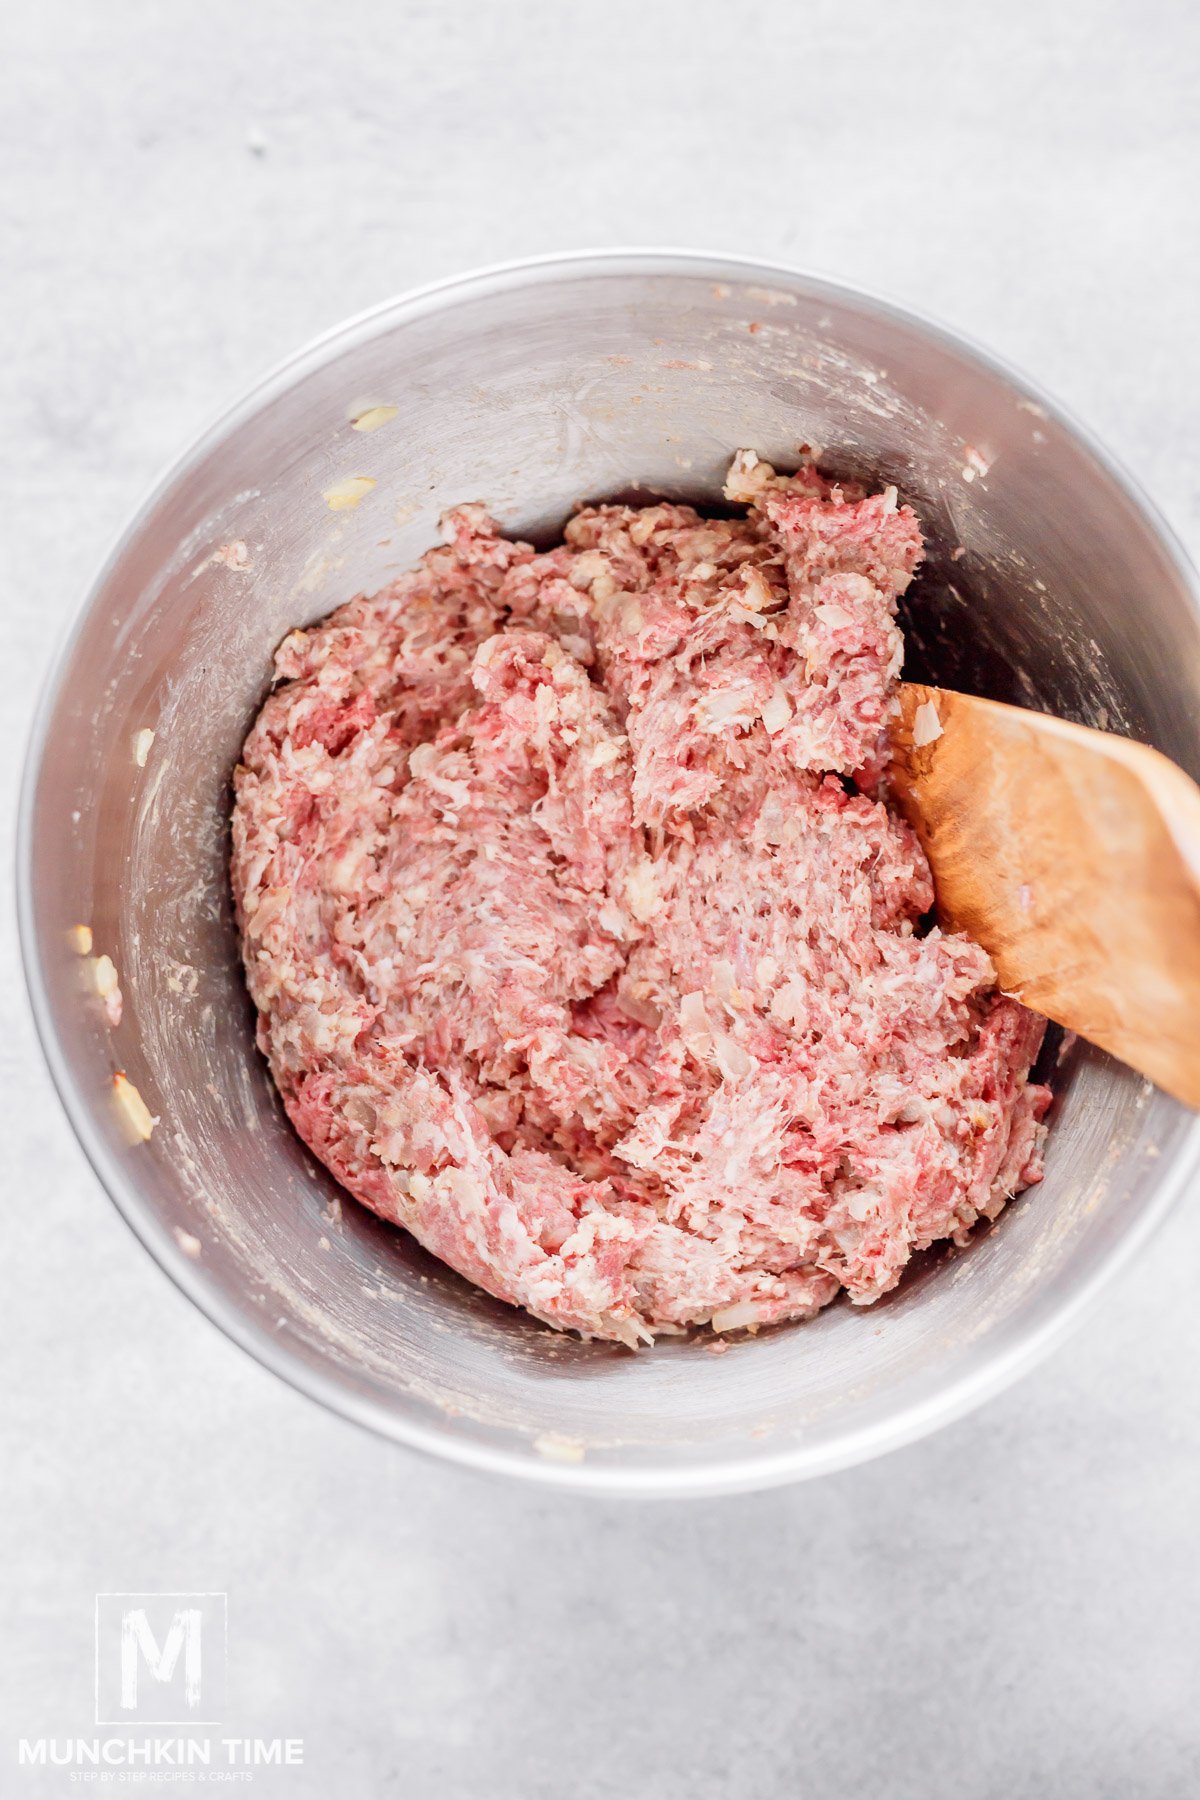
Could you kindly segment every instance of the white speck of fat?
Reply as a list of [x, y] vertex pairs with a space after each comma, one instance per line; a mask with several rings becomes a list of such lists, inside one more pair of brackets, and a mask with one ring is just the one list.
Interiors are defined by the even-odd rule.
[[86, 966], [95, 992], [102, 1002], [107, 1023], [114, 1029], [122, 1023], [123, 999], [115, 964], [108, 955], [102, 954], [91, 958]]
[[249, 552], [246, 543], [240, 538], [219, 546], [213, 558], [233, 570], [245, 570], [250, 568]]
[[155, 738], [155, 733], [153, 729], [146, 727], [139, 731], [134, 738], [134, 759], [138, 767], [144, 768]]
[[331, 511], [350, 510], [357, 507], [362, 501], [377, 485], [376, 479], [368, 476], [357, 475], [344, 478], [327, 489], [323, 490], [322, 497]]
[[747, 298], [768, 306], [784, 306], [795, 307], [798, 303], [797, 296], [791, 292], [758, 286], [751, 286], [746, 289]]
[[219, 545], [197, 571], [197, 574], [214, 565], [224, 567], [234, 572], [245, 573], [249, 572], [253, 566], [250, 561], [247, 544], [240, 538]]
[[571, 1465], [579, 1465], [584, 1461], [586, 1452], [584, 1444], [578, 1440], [554, 1431], [539, 1433], [533, 1440], [533, 1448], [538, 1455], [548, 1461]]
[[355, 411], [350, 421], [353, 430], [364, 434], [368, 434], [380, 429], [396, 417], [400, 409], [394, 404], [375, 404]]
[[159, 1121], [150, 1111], [138, 1089], [121, 1070], [112, 1079], [112, 1092], [120, 1123], [128, 1142], [132, 1145], [148, 1141]]
[[710, 1323], [713, 1331], [719, 1333], [744, 1329], [755, 1329], [761, 1321], [759, 1306], [752, 1300], [744, 1300], [719, 1309], [713, 1313]]
[[917, 707], [913, 717], [912, 742], [915, 748], [922, 748], [936, 741], [943, 735], [943, 728], [936, 705], [932, 700], [926, 700]]
[[119, 985], [115, 963], [106, 953], [92, 958], [92, 978], [97, 993], [103, 998], [107, 998], [116, 991]]

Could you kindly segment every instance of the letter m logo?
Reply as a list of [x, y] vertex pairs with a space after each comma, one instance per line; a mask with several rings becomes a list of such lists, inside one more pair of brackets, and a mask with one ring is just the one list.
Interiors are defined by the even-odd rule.
[[96, 1724], [134, 1723], [177, 1724], [219, 1723], [225, 1700], [226, 1602], [225, 1594], [97, 1594], [95, 1626], [96, 1662]]

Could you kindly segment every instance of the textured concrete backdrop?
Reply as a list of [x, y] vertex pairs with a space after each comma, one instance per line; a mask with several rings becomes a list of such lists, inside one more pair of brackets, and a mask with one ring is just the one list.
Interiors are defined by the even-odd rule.
[[[368, 1438], [284, 1390], [186, 1306], [127, 1233], [85, 1167], [44, 1077], [6, 940], [0, 1489], [6, 1530], [0, 1593], [0, 1794], [67, 1792], [68, 1778], [17, 1770], [16, 1738], [91, 1728], [91, 1597], [97, 1589], [229, 1590], [232, 1731], [305, 1735], [307, 1764], [255, 1784], [279, 1795], [582, 1800], [874, 1796], [927, 1800], [1179, 1796], [1200, 1786], [1197, 1699], [1200, 1205], [1184, 1211], [1072, 1344], [1016, 1390], [932, 1441], [820, 1484], [736, 1501], [647, 1507], [569, 1500], [435, 1466]], [[1027, 367], [1117, 448], [1200, 553], [1200, 16], [1190, 0], [1015, 0], [985, 9], [950, 0], [778, 1], [570, 0], [287, 0], [42, 0], [6, 13], [0, 80], [0, 473], [5, 731], [14, 762], [51, 644], [114, 533], [161, 464], [257, 372], [312, 333], [398, 289], [481, 262], [567, 246], [671, 241], [791, 260], [933, 310]]]

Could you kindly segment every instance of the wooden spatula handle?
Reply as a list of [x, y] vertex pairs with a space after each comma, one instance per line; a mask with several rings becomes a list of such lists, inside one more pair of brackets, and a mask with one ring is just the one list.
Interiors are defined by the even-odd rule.
[[1146, 746], [1051, 717], [919, 684], [902, 684], [893, 732], [892, 786], [896, 799], [918, 833], [931, 862], [941, 923], [970, 933], [992, 956], [1002, 987], [1033, 1008], [1108, 1050], [1193, 1107], [1200, 1107], [1200, 789], [1168, 759]]

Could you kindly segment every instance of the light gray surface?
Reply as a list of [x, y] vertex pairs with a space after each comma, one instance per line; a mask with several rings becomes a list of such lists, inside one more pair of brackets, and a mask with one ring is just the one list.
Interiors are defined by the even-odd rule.
[[[92, 1594], [98, 1589], [230, 1591], [231, 1731], [305, 1736], [307, 1764], [255, 1784], [286, 1795], [692, 1796], [1177, 1796], [1200, 1782], [1195, 1696], [1200, 1325], [1192, 1306], [1200, 1223], [1185, 1211], [1072, 1345], [1015, 1391], [931, 1442], [820, 1484], [745, 1500], [649, 1508], [559, 1499], [417, 1461], [319, 1414], [222, 1341], [157, 1275], [88, 1175], [41, 1071], [6, 938], [7, 1168], [0, 1479], [9, 1548], [0, 1595], [0, 1793], [65, 1793], [67, 1774], [33, 1777], [14, 1768], [16, 1737], [90, 1731]], [[149, 478], [215, 407], [301, 338], [388, 292], [480, 261], [584, 243], [682, 241], [800, 262], [939, 312], [1029, 368], [1117, 447], [1200, 555], [1197, 338], [1200, 22], [1189, 5], [1007, 5], [989, 22], [955, 4], [730, 8], [724, 4], [568, 6], [71, 6], [61, 0], [11, 17], [0, 102], [0, 258], [5, 354], [0, 370], [0, 569], [9, 634], [6, 730], [17, 746], [56, 630]]]

